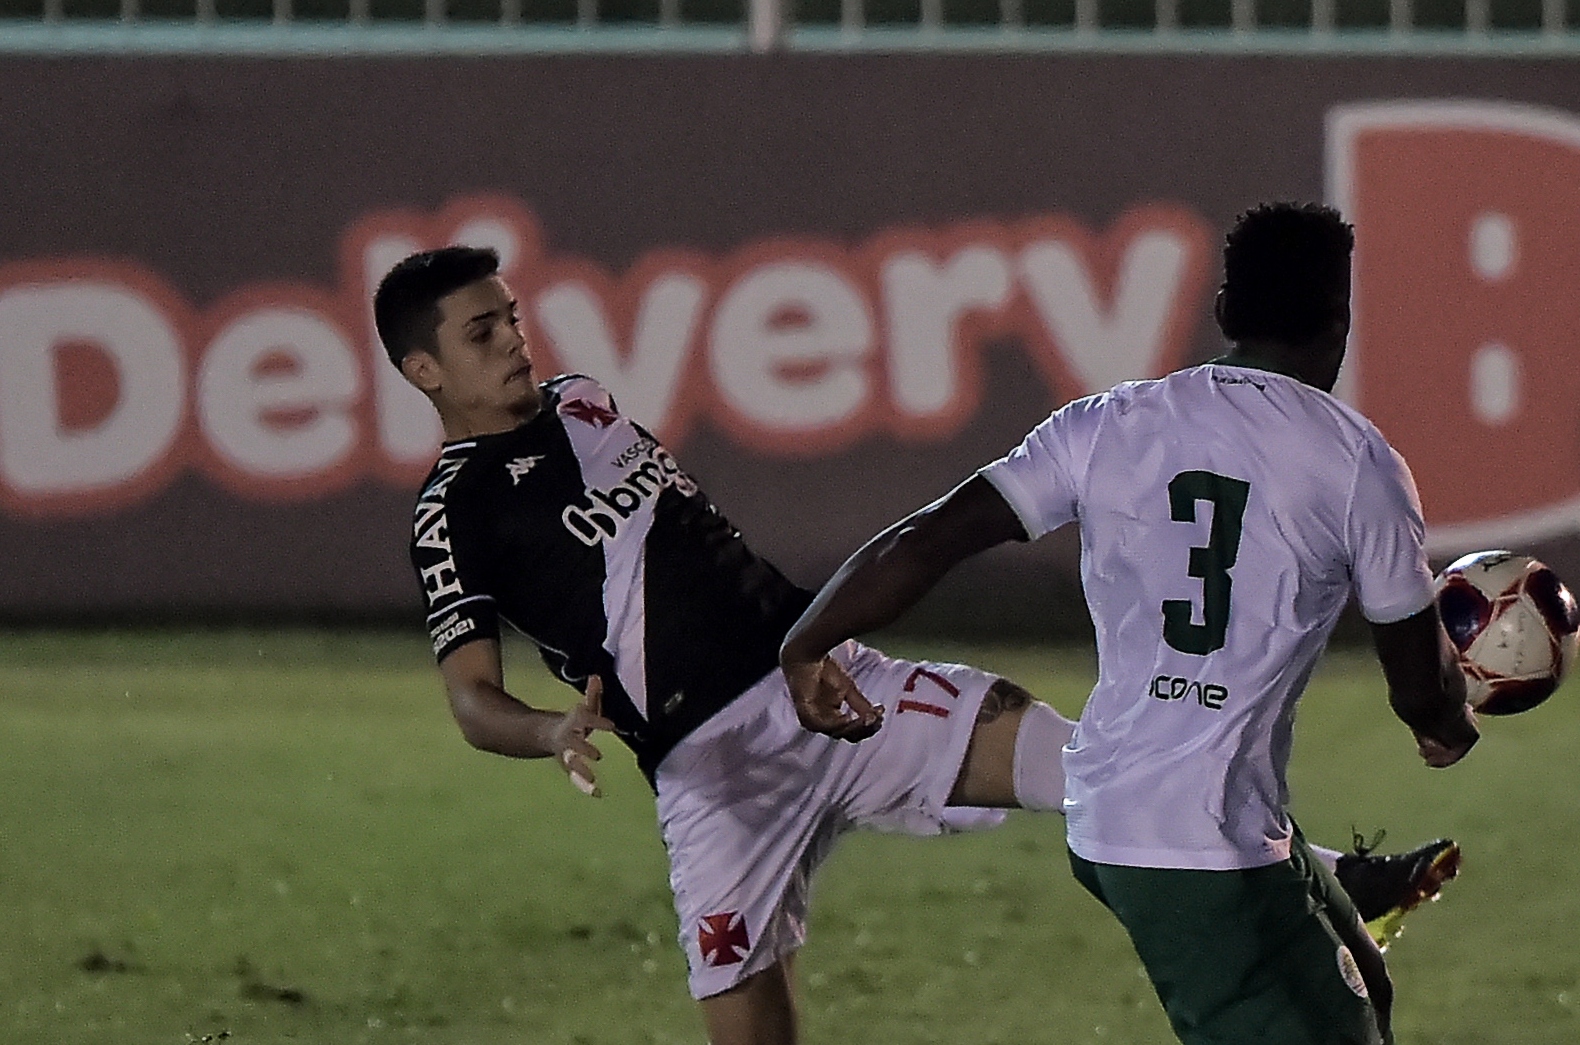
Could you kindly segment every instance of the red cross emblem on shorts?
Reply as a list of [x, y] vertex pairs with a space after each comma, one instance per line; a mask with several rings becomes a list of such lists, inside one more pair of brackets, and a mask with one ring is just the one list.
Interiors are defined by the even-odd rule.
[[704, 962], [710, 966], [717, 967], [741, 963], [750, 954], [750, 940], [744, 921], [737, 910], [703, 916], [698, 928], [699, 948]]
[[619, 419], [612, 411], [584, 399], [574, 399], [560, 404], [560, 412], [600, 428], [607, 427]]

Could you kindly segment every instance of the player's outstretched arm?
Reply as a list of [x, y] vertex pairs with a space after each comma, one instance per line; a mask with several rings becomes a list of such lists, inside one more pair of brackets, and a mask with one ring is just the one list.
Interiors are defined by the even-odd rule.
[[1397, 717], [1413, 730], [1421, 757], [1433, 768], [1447, 767], [1460, 760], [1480, 738], [1474, 715], [1466, 702], [1465, 681], [1444, 635], [1435, 604], [1401, 621], [1371, 625], [1374, 642], [1389, 690], [1389, 701]]
[[834, 663], [825, 661], [826, 653], [841, 642], [892, 623], [933, 588], [954, 565], [986, 549], [1011, 540], [1025, 541], [1028, 535], [1017, 516], [993, 485], [976, 475], [943, 498], [923, 508], [878, 534], [844, 563], [789, 632], [781, 648], [781, 662], [802, 724], [812, 730], [854, 741], [870, 736], [881, 726], [881, 710], [867, 702]]
[[499, 642], [482, 638], [453, 650], [439, 664], [454, 718], [468, 742], [478, 749], [516, 758], [553, 758], [582, 792], [595, 795], [599, 793], [591, 764], [601, 759], [601, 752], [587, 739], [592, 730], [612, 730], [613, 725], [601, 715], [602, 681], [596, 676], [590, 677], [582, 700], [564, 712], [535, 709], [512, 697], [504, 688]]

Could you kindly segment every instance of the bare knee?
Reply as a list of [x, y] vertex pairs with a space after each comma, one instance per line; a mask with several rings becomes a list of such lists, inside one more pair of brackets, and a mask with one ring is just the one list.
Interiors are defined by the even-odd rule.
[[1062, 749], [1072, 736], [1074, 725], [1050, 706], [1034, 699], [1028, 691], [1004, 679], [990, 687], [949, 804], [994, 807], [1020, 807], [1035, 810], [1062, 811], [1063, 797]]
[[985, 694], [975, 722], [979, 728], [994, 723], [1007, 716], [1014, 721], [1036, 700], [1031, 693], [1017, 684], [1005, 678], [997, 678]]
[[1023, 716], [1035, 701], [1031, 693], [1013, 682], [1001, 678], [994, 681], [984, 696], [962, 766], [948, 802], [953, 805], [1006, 808], [1016, 806], [1013, 783], [1013, 771], [1016, 740]]

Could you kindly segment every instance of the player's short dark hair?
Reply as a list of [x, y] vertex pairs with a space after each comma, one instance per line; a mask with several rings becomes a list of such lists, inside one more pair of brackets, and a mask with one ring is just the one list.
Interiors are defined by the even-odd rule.
[[1260, 205], [1241, 215], [1227, 236], [1224, 251], [1224, 277], [1220, 325], [1229, 341], [1261, 338], [1302, 345], [1331, 328], [1336, 292], [1347, 292], [1348, 262], [1354, 249], [1354, 229], [1332, 208], [1320, 205], [1279, 202]]
[[440, 319], [438, 302], [450, 293], [498, 273], [500, 261], [496, 250], [461, 246], [448, 246], [443, 248], [415, 253], [403, 259], [384, 276], [375, 293], [373, 304], [375, 324], [379, 336], [393, 364], [399, 367], [407, 354], [418, 349], [432, 351], [436, 349], [436, 331]]

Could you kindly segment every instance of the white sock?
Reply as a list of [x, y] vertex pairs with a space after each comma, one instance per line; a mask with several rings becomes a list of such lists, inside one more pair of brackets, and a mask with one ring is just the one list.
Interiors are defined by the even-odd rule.
[[1341, 852], [1308, 843], [1308, 849], [1331, 871], [1336, 871], [1338, 862], [1341, 856], [1346, 855]]
[[1062, 750], [1072, 736], [1076, 724], [1061, 716], [1052, 706], [1033, 700], [1022, 718], [1016, 738], [1013, 768], [1013, 786], [1016, 799], [1022, 808], [1039, 811], [1062, 811], [1064, 796], [1064, 773], [1062, 763]]

